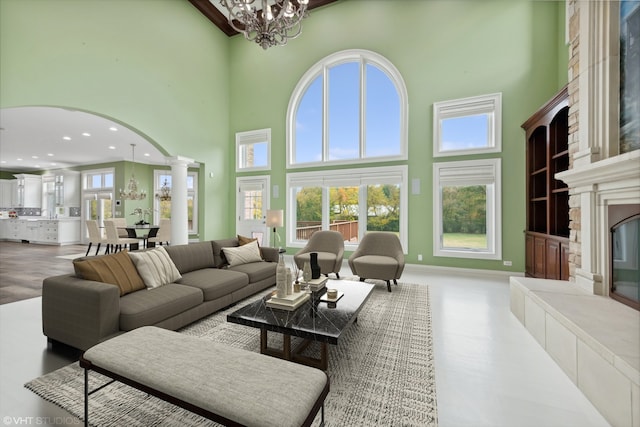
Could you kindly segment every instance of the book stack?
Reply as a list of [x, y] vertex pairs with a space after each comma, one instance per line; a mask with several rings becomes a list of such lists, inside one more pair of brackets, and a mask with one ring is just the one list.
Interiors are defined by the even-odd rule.
[[316, 279], [312, 279], [308, 282], [309, 288], [312, 292], [317, 292], [323, 289], [326, 285], [326, 283], [328, 279], [328, 277], [324, 277], [322, 276]]
[[266, 302], [266, 306], [270, 308], [280, 309], [285, 310], [292, 311], [296, 309], [310, 299], [310, 294], [303, 292], [295, 292], [289, 295], [282, 297], [278, 297], [274, 295], [268, 300]]

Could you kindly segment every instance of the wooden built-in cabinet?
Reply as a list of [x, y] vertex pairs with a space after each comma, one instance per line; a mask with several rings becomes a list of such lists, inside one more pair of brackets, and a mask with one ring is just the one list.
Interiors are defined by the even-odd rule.
[[526, 158], [527, 214], [525, 236], [525, 272], [527, 276], [542, 278], [568, 280], [569, 276], [568, 262], [569, 246], [569, 188], [561, 181], [555, 179], [555, 174], [567, 170], [569, 166], [568, 137], [568, 96], [566, 86], [522, 125], [526, 133]]

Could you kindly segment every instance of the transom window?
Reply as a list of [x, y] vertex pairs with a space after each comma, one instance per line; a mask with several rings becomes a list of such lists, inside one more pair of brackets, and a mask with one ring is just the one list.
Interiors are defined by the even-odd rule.
[[444, 156], [474, 154], [501, 151], [501, 93], [439, 102], [434, 104], [433, 120], [434, 138], [434, 157]]
[[326, 57], [308, 70], [295, 88], [290, 101], [287, 116], [287, 167], [306, 167], [321, 164], [337, 164], [407, 159], [407, 98], [405, 84], [398, 70], [385, 58], [371, 51], [359, 50], [346, 50]]
[[236, 171], [268, 170], [271, 166], [270, 162], [271, 128], [236, 133]]

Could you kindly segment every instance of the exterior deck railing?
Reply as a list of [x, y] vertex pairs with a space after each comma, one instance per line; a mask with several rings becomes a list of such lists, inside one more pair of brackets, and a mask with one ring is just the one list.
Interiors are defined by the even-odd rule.
[[[352, 221], [335, 221], [329, 225], [329, 229], [340, 232], [342, 234], [345, 241], [357, 240], [358, 234], [358, 223], [357, 219]], [[322, 225], [320, 222], [310, 221], [301, 221], [297, 223], [296, 232], [296, 240], [308, 240], [314, 232], [322, 230]]]

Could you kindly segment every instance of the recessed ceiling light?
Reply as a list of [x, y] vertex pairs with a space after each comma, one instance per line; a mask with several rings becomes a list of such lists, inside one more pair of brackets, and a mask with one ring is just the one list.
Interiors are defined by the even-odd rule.
[[119, 130], [115, 127], [113, 126], [109, 128], [109, 130], [113, 131], [117, 131]]
[[5, 164], [7, 163], [5, 162], [7, 161], [3, 160], [1, 161], [0, 162], [0, 163]]
[[151, 155], [148, 153], [144, 153], [144, 156], [148, 157]]
[[55, 155], [52, 153], [47, 153], [47, 156], [52, 157]]
[[82, 135], [87, 137], [91, 136], [91, 134], [87, 132], [83, 132], [85, 133], [82, 133]]
[[49, 164], [52, 166], [56, 166], [57, 164], [53, 162]]
[[112, 150], [115, 150], [117, 148], [114, 146], [109, 146], [108, 148]]
[[33, 166], [36, 168], [39, 168], [40, 166], [41, 165], [37, 164]]
[[36, 159], [40, 158], [36, 155], [34, 155], [30, 157], [32, 157], [32, 159]]
[[18, 158], [15, 160], [19, 161], [23, 161], [23, 159], [22, 158]]
[[71, 137], [67, 136], [64, 136], [63, 139], [68, 141], [71, 140]]

